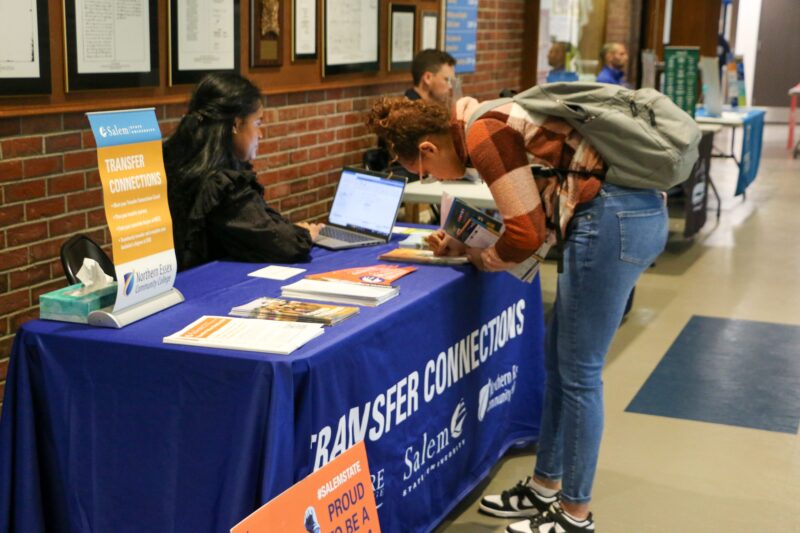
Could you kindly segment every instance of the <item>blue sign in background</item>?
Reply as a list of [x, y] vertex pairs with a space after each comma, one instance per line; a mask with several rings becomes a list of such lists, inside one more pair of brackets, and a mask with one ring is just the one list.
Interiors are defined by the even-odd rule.
[[161, 140], [161, 132], [155, 115], [154, 108], [92, 113], [86, 113], [98, 147], [107, 147], [158, 140]]
[[476, 53], [478, 14], [478, 0], [448, 0], [446, 15], [445, 50], [458, 61], [455, 70], [458, 74], [475, 72], [476, 64]]

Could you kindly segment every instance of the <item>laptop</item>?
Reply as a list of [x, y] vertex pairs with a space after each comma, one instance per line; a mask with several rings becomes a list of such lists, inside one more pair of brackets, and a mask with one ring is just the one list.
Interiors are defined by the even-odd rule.
[[345, 167], [342, 172], [333, 201], [328, 222], [321, 232], [315, 244], [324, 248], [336, 250], [381, 244], [389, 241], [406, 185], [406, 178], [393, 176], [387, 177], [381, 173], [350, 167]]

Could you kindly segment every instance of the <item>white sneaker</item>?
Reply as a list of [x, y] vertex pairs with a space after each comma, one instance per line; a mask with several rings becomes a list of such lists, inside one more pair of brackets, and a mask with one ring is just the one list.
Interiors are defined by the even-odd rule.
[[529, 477], [524, 481], [518, 482], [516, 486], [497, 495], [487, 495], [482, 498], [479, 506], [480, 512], [501, 518], [533, 517], [547, 510], [552, 504], [558, 500], [558, 494], [550, 497], [543, 496], [531, 486], [531, 478]]
[[595, 528], [591, 512], [585, 521], [577, 521], [566, 515], [557, 503], [552, 505], [549, 509], [531, 519], [518, 522], [509, 525], [506, 530], [509, 533], [577, 533], [594, 532]]

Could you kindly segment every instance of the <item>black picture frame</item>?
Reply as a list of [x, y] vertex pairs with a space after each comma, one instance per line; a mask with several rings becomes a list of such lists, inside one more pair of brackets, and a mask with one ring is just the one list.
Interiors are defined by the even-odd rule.
[[63, 0], [63, 7], [65, 36], [65, 59], [66, 91], [143, 87], [158, 86], [160, 82], [159, 69], [158, 26], [158, 0], [148, 0], [150, 53], [150, 70], [146, 72], [94, 73], [78, 73], [76, 23], [76, 7], [75, 0]]
[[376, 2], [376, 14], [375, 27], [377, 48], [375, 61], [337, 65], [329, 65], [328, 60], [327, 25], [327, 19], [329, 11], [328, 4], [330, 0], [323, 0], [324, 9], [323, 10], [323, 57], [322, 74], [323, 76], [353, 73], [363, 73], [378, 72], [380, 69], [381, 41], [380, 34], [380, 22], [381, 2]]
[[[416, 52], [416, 34], [417, 30], [416, 11], [416, 6], [409, 4], [400, 4], [390, 3], [390, 7], [388, 27], [388, 59], [389, 71], [410, 71], [413, 59]], [[412, 58], [408, 61], [392, 61], [393, 48], [392, 44], [393, 38], [394, 17], [396, 13], [410, 13], [412, 16], [412, 27], [411, 31], [412, 49]]]
[[177, 41], [178, 29], [178, 17], [177, 0], [169, 0], [169, 40], [170, 44], [169, 65], [169, 86], [184, 84], [194, 84], [198, 82], [206, 75], [212, 72], [239, 72], [241, 67], [240, 48], [241, 37], [240, 24], [240, 4], [239, 0], [229, 0], [233, 3], [234, 11], [233, 15], [234, 37], [234, 69], [185, 70], [178, 70], [179, 45]]
[[51, 76], [48, 16], [48, 0], [36, 0], [39, 61], [39, 76], [34, 78], [0, 78], [0, 96], [32, 95], [37, 94], [48, 94], [52, 93]]
[[319, 54], [319, 44], [317, 36], [318, 34], [317, 29], [319, 24], [318, 19], [319, 12], [316, 0], [311, 2], [315, 13], [314, 16], [315, 23], [314, 32], [314, 38], [315, 44], [313, 53], [297, 53], [297, 4], [298, 0], [292, 0], [292, 18], [291, 22], [292, 44], [292, 61], [303, 60], [314, 60], [318, 58]]

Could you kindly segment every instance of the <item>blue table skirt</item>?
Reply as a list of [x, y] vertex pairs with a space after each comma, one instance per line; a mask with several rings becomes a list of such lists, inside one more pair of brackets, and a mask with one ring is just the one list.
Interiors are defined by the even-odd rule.
[[[24, 324], [16, 337], [8, 374], [0, 431], [0, 531], [36, 532], [41, 531], [223, 531], [358, 440], [365, 439], [383, 531], [429, 531], [481, 480], [510, 444], [534, 439], [538, 433], [543, 384], [543, 321], [539, 284], [526, 285], [505, 274], [480, 274], [470, 267], [425, 267], [399, 281], [401, 296], [376, 308], [362, 308], [360, 315], [337, 325], [290, 356], [165, 345], [160, 340], [204, 314], [227, 314], [231, 307], [261, 296], [278, 296], [282, 282], [246, 276], [261, 265], [215, 262], [178, 275], [176, 286], [187, 297], [184, 303], [119, 330], [37, 320]], [[313, 272], [379, 263], [375, 258], [392, 245], [340, 252], [314, 251], [312, 262], [298, 265]]]

